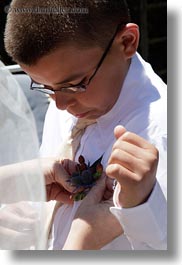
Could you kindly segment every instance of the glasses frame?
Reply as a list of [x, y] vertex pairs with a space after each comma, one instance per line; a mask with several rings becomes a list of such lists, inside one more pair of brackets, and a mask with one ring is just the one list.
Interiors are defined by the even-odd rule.
[[[115, 32], [108, 44], [103, 54], [100, 59], [94, 72], [89, 79], [87, 83], [87, 84], [74, 85], [66, 87], [62, 87], [61, 89], [55, 90], [54, 90], [50, 88], [46, 88], [46, 86], [42, 84], [39, 84], [34, 81], [31, 79], [30, 89], [52, 95], [54, 95], [56, 91], [57, 92], [72, 93], [70, 94], [85, 92], [87, 88], [88, 87], [95, 76], [103, 63], [108, 53], [112, 46], [114, 40], [118, 32], [121, 28], [121, 26], [124, 26], [124, 24], [118, 24]], [[33, 86], [33, 84], [38, 85], [40, 86]]]

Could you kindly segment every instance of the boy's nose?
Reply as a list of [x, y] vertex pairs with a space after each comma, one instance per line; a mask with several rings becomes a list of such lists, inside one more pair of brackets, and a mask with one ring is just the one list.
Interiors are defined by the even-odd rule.
[[72, 105], [76, 104], [75, 103], [75, 100], [72, 95], [58, 92], [56, 94], [55, 92], [54, 99], [56, 103], [57, 108], [61, 110], [65, 110]]

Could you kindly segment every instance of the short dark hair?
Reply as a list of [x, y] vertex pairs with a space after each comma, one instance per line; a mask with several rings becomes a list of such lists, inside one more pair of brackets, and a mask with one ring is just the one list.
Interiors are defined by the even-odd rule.
[[127, 24], [130, 20], [130, 14], [125, 0], [86, 0], [46, 0], [13, 0], [10, 7], [8, 14], [5, 32], [5, 48], [9, 55], [17, 62], [29, 65], [35, 64], [41, 57], [50, 53], [57, 48], [61, 46], [71, 45], [78, 47], [86, 48], [94, 46], [98, 46], [104, 49], [108, 41], [116, 29], [118, 24]]

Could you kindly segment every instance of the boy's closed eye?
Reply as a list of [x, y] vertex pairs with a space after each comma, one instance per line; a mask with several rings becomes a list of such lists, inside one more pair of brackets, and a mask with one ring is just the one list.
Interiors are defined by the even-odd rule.
[[81, 81], [77, 83], [78, 82], [73, 82], [68, 84], [66, 87], [70, 87], [73, 86], [73, 87], [77, 86], [81, 86], [87, 84], [88, 80], [88, 77], [84, 77]]

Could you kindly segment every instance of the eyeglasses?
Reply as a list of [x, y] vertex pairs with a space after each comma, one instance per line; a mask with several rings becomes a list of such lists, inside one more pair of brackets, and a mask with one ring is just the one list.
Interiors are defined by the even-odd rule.
[[54, 95], [56, 91], [57, 92], [61, 92], [73, 94], [78, 93], [85, 92], [90, 83], [91, 82], [101, 66], [109, 51], [118, 32], [122, 25], [123, 24], [119, 24], [113, 36], [105, 50], [94, 72], [91, 76], [86, 84], [82, 83], [76, 85], [72, 85], [67, 87], [63, 87], [58, 90], [55, 90], [45, 85], [37, 83], [36, 82], [32, 80], [31, 82], [30, 89], [33, 90], [39, 91], [50, 95]]

